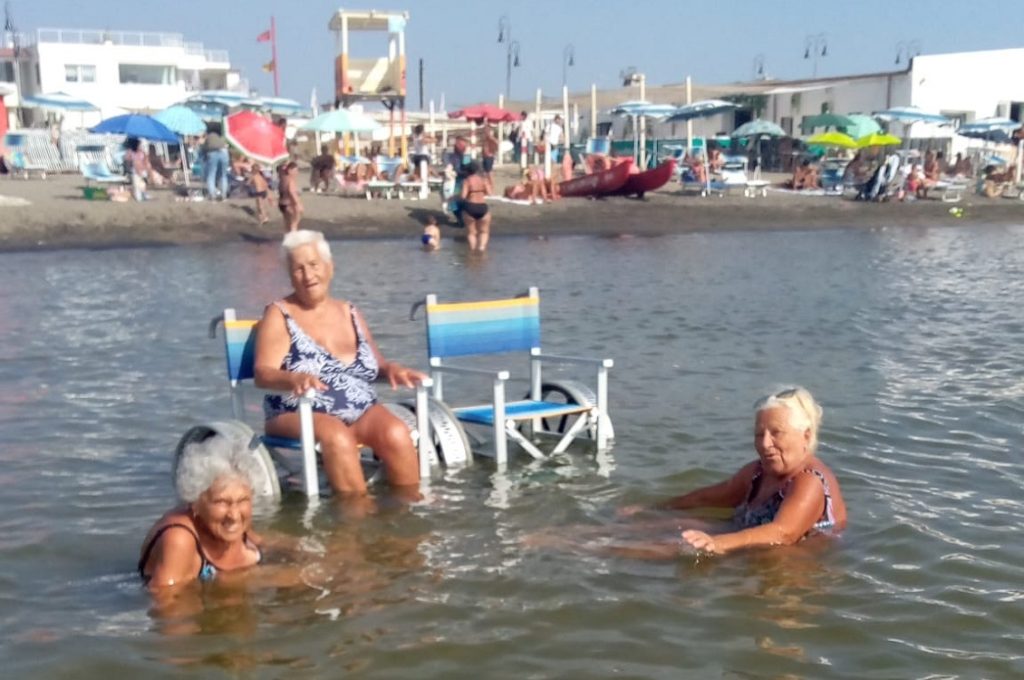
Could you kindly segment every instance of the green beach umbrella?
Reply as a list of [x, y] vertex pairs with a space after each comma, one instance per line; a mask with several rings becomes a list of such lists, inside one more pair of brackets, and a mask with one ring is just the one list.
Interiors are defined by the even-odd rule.
[[851, 124], [843, 127], [841, 131], [853, 138], [857, 139], [873, 133], [881, 131], [881, 127], [877, 121], [872, 117], [864, 114], [850, 114], [846, 117], [851, 121]]

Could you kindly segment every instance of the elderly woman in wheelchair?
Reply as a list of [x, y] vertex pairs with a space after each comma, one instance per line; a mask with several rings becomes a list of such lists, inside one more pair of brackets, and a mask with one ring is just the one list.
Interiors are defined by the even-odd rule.
[[267, 306], [257, 331], [254, 360], [256, 386], [288, 393], [265, 396], [266, 433], [273, 436], [299, 438], [301, 429], [297, 398], [313, 389], [313, 423], [327, 479], [336, 493], [348, 496], [365, 495], [366, 486], [359, 455], [360, 445], [371, 447], [381, 462], [392, 487], [416, 488], [420, 480], [417, 454], [408, 426], [379, 402], [372, 382], [383, 377], [393, 386], [413, 387], [426, 375], [383, 358], [360, 311], [351, 302], [333, 298], [329, 290], [334, 271], [330, 247], [320, 232], [301, 230], [286, 235], [281, 251], [294, 292]]

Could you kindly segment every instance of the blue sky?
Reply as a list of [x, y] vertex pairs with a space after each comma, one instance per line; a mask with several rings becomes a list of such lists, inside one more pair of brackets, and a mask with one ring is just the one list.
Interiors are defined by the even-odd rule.
[[[810, 77], [813, 63], [803, 59], [806, 37], [824, 32], [829, 54], [818, 62], [818, 75], [840, 75], [893, 69], [898, 43], [916, 41], [925, 53], [1024, 46], [1020, 1], [988, 0], [981, 10], [962, 0], [809, 2], [644, 0], [606, 1], [519, 0], [505, 3], [453, 0], [386, 0], [380, 4], [340, 3], [345, 8], [405, 9], [411, 13], [407, 39], [410, 109], [418, 106], [418, 59], [425, 60], [425, 100], [445, 98], [449, 106], [495, 99], [505, 88], [506, 46], [497, 44], [499, 17], [510, 17], [513, 38], [520, 43], [521, 66], [512, 72], [512, 97], [533, 98], [537, 86], [554, 95], [561, 88], [563, 53], [567, 44], [574, 46], [575, 66], [568, 70], [570, 88], [614, 87], [625, 66], [646, 73], [649, 84], [680, 82], [689, 74], [700, 84], [751, 80], [759, 55], [773, 78]], [[254, 40], [276, 14], [282, 95], [306, 102], [314, 85], [322, 101], [332, 98], [334, 39], [326, 24], [340, 2], [316, 0], [148, 1], [10, 0], [14, 21], [21, 32], [46, 27], [179, 32], [211, 49], [228, 49], [232, 62], [262, 94], [272, 94], [272, 79], [259, 66], [270, 59], [268, 45]], [[381, 34], [374, 43], [353, 45], [353, 56], [383, 55], [387, 43]]]

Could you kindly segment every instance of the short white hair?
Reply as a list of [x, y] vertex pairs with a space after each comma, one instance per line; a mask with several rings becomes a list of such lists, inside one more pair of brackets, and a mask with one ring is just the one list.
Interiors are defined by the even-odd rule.
[[176, 466], [175, 482], [176, 492], [181, 500], [192, 504], [216, 482], [224, 478], [235, 479], [249, 486], [250, 490], [257, 488], [262, 479], [263, 472], [256, 458], [257, 453], [249, 448], [249, 442], [243, 437], [230, 437], [218, 433], [200, 441], [194, 441], [185, 445]]
[[284, 236], [281, 245], [281, 259], [284, 264], [288, 265], [290, 257], [293, 251], [303, 246], [310, 245], [314, 245], [322, 259], [328, 262], [332, 262], [332, 254], [328, 243], [322, 232], [311, 230], [303, 230], [301, 229], [290, 232]]
[[791, 426], [800, 430], [810, 430], [809, 448], [812, 453], [816, 451], [818, 442], [818, 434], [823, 415], [823, 410], [808, 390], [802, 387], [794, 387], [783, 389], [768, 395], [757, 402], [755, 406], [755, 413], [775, 408], [784, 407], [789, 411]]

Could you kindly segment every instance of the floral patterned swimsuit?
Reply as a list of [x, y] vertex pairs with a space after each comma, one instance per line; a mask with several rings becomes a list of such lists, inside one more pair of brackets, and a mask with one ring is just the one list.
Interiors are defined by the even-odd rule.
[[[352, 323], [356, 333], [357, 342], [356, 355], [351, 363], [346, 364], [324, 349], [301, 328], [280, 303], [274, 303], [284, 316], [290, 337], [290, 348], [281, 365], [281, 369], [294, 372], [306, 373], [315, 376], [328, 387], [325, 391], [316, 391], [313, 400], [313, 410], [336, 416], [349, 426], [360, 418], [370, 407], [377, 403], [377, 394], [372, 384], [378, 376], [379, 368], [376, 357], [356, 317], [356, 308], [350, 304]], [[264, 413], [267, 420], [287, 412], [295, 412], [298, 407], [298, 398], [293, 395], [267, 395], [264, 400]]]
[[[773, 521], [781, 506], [784, 499], [792, 484], [792, 479], [788, 480], [785, 484], [767, 499], [756, 505], [751, 504], [757, 495], [762, 479], [763, 469], [759, 464], [751, 480], [751, 486], [746, 499], [742, 505], [738, 507], [734, 515], [734, 522], [742, 529], [755, 527], [769, 523]], [[823, 486], [825, 503], [822, 514], [812, 528], [813, 531], [825, 532], [835, 527], [835, 519], [829, 485], [827, 480], [821, 472], [812, 468], [806, 468], [799, 474], [811, 474], [817, 477]]]

